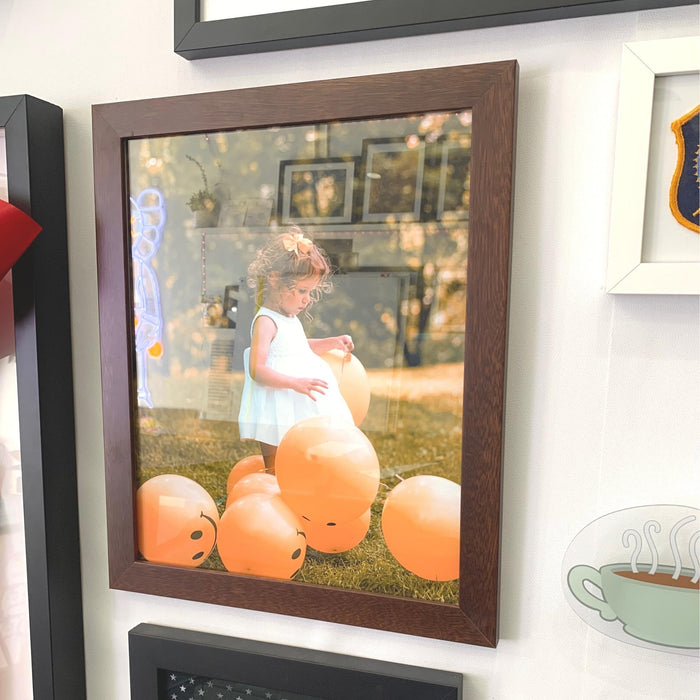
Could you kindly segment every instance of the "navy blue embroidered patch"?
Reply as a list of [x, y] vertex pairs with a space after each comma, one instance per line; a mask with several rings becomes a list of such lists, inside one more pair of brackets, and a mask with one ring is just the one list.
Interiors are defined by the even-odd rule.
[[698, 168], [698, 158], [700, 151], [700, 105], [689, 112], [671, 124], [671, 128], [674, 132], [678, 149], [678, 157], [670, 191], [670, 205], [673, 215], [679, 223], [691, 230], [700, 233], [700, 180]]

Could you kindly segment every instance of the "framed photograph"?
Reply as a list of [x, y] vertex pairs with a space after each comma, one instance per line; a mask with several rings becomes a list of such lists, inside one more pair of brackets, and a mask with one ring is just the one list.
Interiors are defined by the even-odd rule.
[[281, 161], [280, 166], [278, 213], [280, 223], [289, 224], [333, 224], [348, 223], [352, 220], [355, 171], [355, 159], [338, 157], [331, 159], [304, 159], [296, 161]]
[[202, 700], [239, 697], [254, 700], [355, 700], [359, 698], [381, 698], [385, 700], [462, 700], [463, 676], [458, 673], [243, 639], [147, 624], [141, 624], [129, 631], [129, 656], [132, 700], [169, 700], [173, 697], [196, 697]]
[[700, 54], [700, 39], [696, 37], [630, 43], [623, 46], [607, 280], [607, 292], [623, 294], [700, 294], [700, 235], [698, 231], [698, 202], [697, 157]]
[[427, 6], [423, 0], [367, 0], [360, 2], [333, 0], [323, 3], [288, 3], [288, 11], [253, 14], [235, 8], [226, 0], [174, 0], [174, 51], [186, 59], [194, 59], [410, 36], [530, 22], [694, 4], [695, 0], [606, 0], [602, 2], [587, 0], [571, 0], [565, 3], [542, 0], [503, 0], [496, 5], [486, 5], [449, 0], [435, 0]]
[[[93, 106], [93, 128], [110, 586], [116, 588], [489, 646], [497, 642], [502, 447], [517, 63], [508, 61]], [[269, 225], [198, 228], [185, 202], [202, 184], [187, 156], [194, 154], [217, 191], [276, 199], [282, 162], [304, 162], [301, 173], [318, 171], [318, 153], [349, 179], [348, 158], [358, 158], [373, 145], [372, 170], [394, 185], [368, 204], [368, 214], [382, 214], [381, 220]], [[407, 181], [391, 169], [404, 167], [406, 144], [470, 140], [470, 218], [421, 222], [414, 212], [420, 158]], [[299, 375], [324, 378], [329, 394], [316, 404], [291, 388], [285, 396], [298, 403], [293, 426], [269, 407], [251, 412], [250, 393], [260, 390], [249, 372], [252, 325], [258, 313], [269, 314], [274, 307], [285, 311], [276, 323], [296, 325], [295, 340], [281, 338], [276, 348], [304, 351], [303, 358], [277, 370], [292, 387]], [[301, 311], [309, 289], [298, 281], [299, 307], [282, 302], [278, 262], [308, 259], [324, 262], [324, 287], [308, 314]], [[203, 314], [235, 316], [235, 324], [202, 324]], [[355, 347], [350, 355], [332, 353], [348, 336]], [[251, 425], [276, 431], [267, 439], [249, 433]], [[275, 471], [263, 471], [263, 454], [275, 457]], [[294, 438], [310, 420], [312, 432]], [[308, 480], [301, 472], [313, 461]]]
[[420, 220], [425, 158], [425, 141], [416, 135], [412, 134], [407, 137], [396, 137], [380, 139], [367, 139], [362, 142], [362, 165], [360, 179], [362, 186], [362, 195], [361, 220], [367, 222], [403, 222]]
[[[23, 541], [17, 547], [14, 528], [0, 529], [0, 553], [15, 553], [9, 562], [2, 560], [0, 584], [0, 686], [14, 697], [26, 697], [26, 689], [16, 688], [14, 675], [20, 668], [23, 621], [19, 619], [19, 611], [27, 609], [31, 662], [26, 664], [34, 696], [60, 700], [85, 696], [85, 681], [78, 516], [66, 226], [62, 109], [29, 95], [0, 96], [0, 196], [33, 218], [43, 229], [0, 284], [0, 416], [0, 524], [9, 505], [23, 511], [24, 526]], [[12, 437], [15, 420], [18, 428], [19, 451]], [[26, 589], [23, 569], [26, 563]]]

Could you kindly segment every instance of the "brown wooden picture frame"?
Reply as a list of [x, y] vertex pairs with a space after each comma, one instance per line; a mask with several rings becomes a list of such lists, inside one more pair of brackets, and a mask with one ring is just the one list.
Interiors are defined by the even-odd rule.
[[[514, 60], [494, 63], [404, 72], [99, 105], [93, 106], [93, 131], [108, 537], [110, 586], [119, 589], [303, 617], [493, 647], [498, 641], [498, 610], [504, 394], [518, 66]], [[181, 568], [138, 560], [135, 520], [135, 437], [136, 376], [130, 254], [129, 200], [127, 185], [127, 141], [133, 138], [378, 117], [471, 109], [473, 137], [464, 372], [459, 605], [451, 605], [201, 569]]]

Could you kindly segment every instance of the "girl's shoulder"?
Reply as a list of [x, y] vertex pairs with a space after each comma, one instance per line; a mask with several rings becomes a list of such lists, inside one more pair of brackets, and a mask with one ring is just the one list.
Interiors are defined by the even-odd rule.
[[268, 317], [275, 321], [279, 319], [285, 319], [286, 317], [282, 314], [267, 307], [261, 306], [254, 316], [254, 321], [258, 318], [262, 316]]
[[295, 317], [288, 317], [278, 312], [263, 306], [258, 310], [253, 319], [251, 325], [251, 330], [258, 319], [263, 318], [270, 319], [278, 329], [281, 325], [290, 325], [295, 319]]

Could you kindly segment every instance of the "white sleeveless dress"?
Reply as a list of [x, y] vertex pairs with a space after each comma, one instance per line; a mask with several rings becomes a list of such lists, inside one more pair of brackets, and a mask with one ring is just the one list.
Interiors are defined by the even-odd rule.
[[311, 350], [301, 323], [297, 317], [286, 316], [262, 306], [255, 316], [251, 325], [251, 336], [258, 316], [267, 316], [276, 324], [277, 332], [270, 345], [266, 364], [271, 368], [288, 376], [319, 378], [329, 383], [324, 395], [314, 392], [315, 401], [305, 395], [290, 389], [272, 388], [256, 382], [250, 377], [249, 366], [250, 347], [244, 351], [245, 379], [239, 414], [239, 429], [241, 439], [252, 439], [276, 446], [290, 427], [302, 419], [319, 415], [328, 415], [353, 423], [350, 411], [339, 390], [337, 382], [329, 365]]

